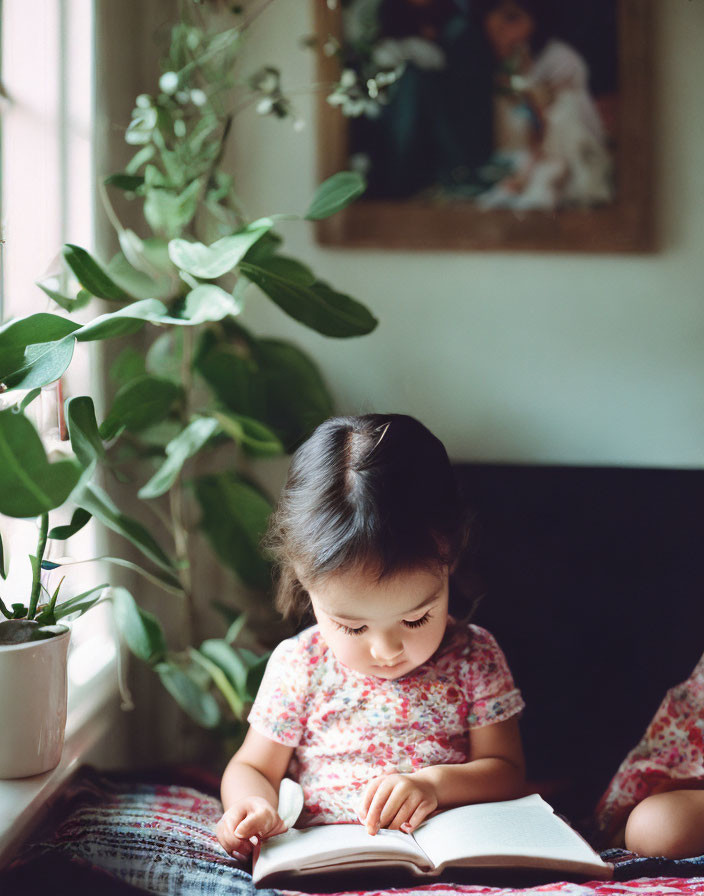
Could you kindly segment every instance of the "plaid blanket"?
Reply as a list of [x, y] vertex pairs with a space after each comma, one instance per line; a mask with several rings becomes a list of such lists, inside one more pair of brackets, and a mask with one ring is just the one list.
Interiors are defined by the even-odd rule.
[[[5, 896], [29, 893], [27, 869], [35, 869], [35, 875], [52, 868], [78, 867], [94, 873], [92, 893], [148, 893], [163, 896], [264, 896], [297, 892], [254, 888], [249, 872], [221, 849], [213, 831], [223, 808], [215, 795], [178, 784], [138, 783], [103, 776], [85, 770], [69, 789], [61, 805], [61, 820], [53, 823], [51, 833], [40, 836], [5, 875], [0, 875], [0, 891]], [[704, 894], [704, 858], [673, 861], [637, 857], [623, 851], [609, 850], [602, 856], [616, 865], [615, 881], [578, 883], [563, 881], [521, 888], [439, 883], [388, 890], [365, 890], [373, 896], [431, 896], [550, 896], [626, 896], [633, 893], [654, 896], [690, 896]], [[100, 880], [123, 884], [124, 890], [102, 886]], [[50, 892], [63, 893], [59, 882], [55, 877]], [[84, 891], [72, 886], [72, 894]]]

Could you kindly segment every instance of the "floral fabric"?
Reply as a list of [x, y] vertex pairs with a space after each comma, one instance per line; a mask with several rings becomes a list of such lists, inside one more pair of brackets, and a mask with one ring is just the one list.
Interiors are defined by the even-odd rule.
[[470, 730], [514, 717], [525, 705], [515, 685], [503, 654], [491, 634], [480, 627], [463, 625], [451, 620], [442, 643], [430, 661], [396, 680], [387, 680], [359, 673], [337, 662], [315, 626], [280, 644], [272, 654], [248, 721], [254, 729], [272, 740], [296, 748], [287, 774], [301, 784], [306, 799], [300, 825], [358, 821], [356, 809], [367, 782], [383, 774], [412, 771], [436, 764], [455, 764], [469, 761]]
[[599, 828], [606, 839], [612, 839], [622, 830], [628, 815], [637, 803], [653, 793], [689, 785], [700, 786], [704, 781], [704, 654], [687, 680], [669, 690], [639, 743], [625, 758], [600, 801], [596, 813]]

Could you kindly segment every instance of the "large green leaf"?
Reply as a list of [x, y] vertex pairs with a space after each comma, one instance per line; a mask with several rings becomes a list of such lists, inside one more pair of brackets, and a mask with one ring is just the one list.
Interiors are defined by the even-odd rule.
[[209, 246], [199, 242], [192, 242], [182, 239], [174, 239], [169, 244], [169, 254], [172, 261], [181, 269], [196, 277], [209, 280], [217, 278], [230, 271], [237, 266], [254, 244], [270, 230], [274, 223], [272, 219], [266, 218], [254, 222], [240, 232], [221, 238]]
[[67, 243], [63, 248], [62, 255], [79, 282], [88, 292], [97, 297], [113, 301], [130, 302], [134, 298], [110, 278], [100, 265], [83, 248]]
[[21, 363], [16, 366], [14, 370], [6, 375], [3, 381], [7, 387], [11, 389], [30, 390], [48, 385], [61, 377], [68, 367], [71, 361], [75, 346], [75, 339], [69, 336], [60, 341], [41, 344], [28, 345]]
[[150, 664], [160, 663], [165, 657], [167, 652], [166, 640], [160, 624], [154, 615], [139, 608], [131, 594], [124, 588], [118, 587], [112, 589], [111, 597], [114, 609], [114, 616], [119, 629], [128, 647], [137, 657]]
[[310, 358], [295, 346], [284, 341], [269, 339], [260, 339], [255, 345], [254, 354], [261, 376], [265, 399], [265, 412], [262, 417], [280, 436], [287, 450], [291, 450], [310, 434], [317, 425], [334, 413], [334, 404], [318, 368]]
[[210, 639], [203, 642], [198, 649], [202, 654], [220, 667], [225, 673], [240, 695], [245, 694], [248, 667], [237, 650], [230, 645], [227, 641], [219, 639]]
[[259, 544], [266, 529], [272, 506], [265, 496], [251, 484], [232, 472], [225, 473], [200, 477], [195, 482], [195, 491], [202, 513], [200, 525], [221, 560], [238, 574], [244, 583], [252, 587], [267, 588], [271, 583], [270, 566], [260, 553]]
[[48, 534], [49, 539], [62, 540], [66, 540], [78, 532], [89, 522], [92, 517], [88, 512], [78, 507], [73, 514], [70, 523], [62, 526], [58, 526], [51, 529]]
[[107, 416], [99, 429], [100, 437], [107, 440], [113, 438], [118, 431], [125, 429], [135, 432], [146, 428], [166, 418], [174, 404], [182, 394], [181, 388], [172, 381], [152, 376], [147, 374], [136, 379], [122, 387], [117, 393]]
[[122, 513], [106, 493], [93, 483], [82, 484], [74, 497], [76, 503], [97, 518], [109, 528], [126, 538], [167, 575], [159, 577], [173, 587], [180, 588], [180, 583], [174, 574], [174, 566], [169, 558], [146, 528], [138, 521]]
[[139, 351], [132, 346], [128, 346], [121, 351], [109, 369], [109, 374], [111, 381], [121, 386], [134, 379], [147, 373], [144, 353]]
[[[309, 435], [315, 427], [334, 412], [333, 402], [318, 369], [310, 358], [292, 344], [283, 341], [255, 338], [237, 324], [243, 338], [234, 344], [209, 332], [203, 339], [195, 360], [195, 367], [227, 410], [240, 420], [245, 417], [259, 421], [274, 432], [288, 451]], [[228, 430], [223, 422], [223, 427], [231, 436], [240, 440], [249, 433], [255, 438], [253, 430], [242, 433], [238, 427]], [[247, 450], [258, 451], [252, 441]]]
[[284, 449], [280, 440], [268, 426], [248, 416], [231, 412], [216, 412], [215, 416], [225, 433], [241, 445], [247, 454], [254, 457], [268, 457], [277, 456], [283, 453]]
[[8, 516], [22, 518], [36, 516], [62, 505], [79, 482], [83, 469], [76, 459], [66, 459], [50, 464], [40, 438], [30, 421], [22, 415], [8, 409], [0, 412], [0, 512]]
[[243, 262], [240, 267], [241, 272], [292, 318], [324, 335], [341, 338], [368, 334], [376, 327], [377, 321], [365, 306], [345, 294], [337, 292], [324, 282], [316, 280], [313, 284], [302, 283], [298, 277], [291, 279], [290, 273], [282, 268], [273, 258], [260, 260], [258, 264]]
[[195, 419], [174, 439], [166, 447], [166, 460], [150, 480], [139, 491], [138, 496], [143, 499], [153, 498], [163, 494], [168, 491], [176, 480], [186, 460], [198, 452], [219, 429], [218, 421], [212, 418], [200, 417]]
[[44, 293], [63, 309], [72, 313], [84, 307], [92, 300], [93, 296], [86, 289], [80, 289], [76, 296], [68, 296], [60, 292], [58, 288], [58, 277], [50, 277], [42, 281], [37, 281], [36, 284]]
[[84, 467], [104, 457], [105, 451], [99, 434], [93, 401], [89, 396], [80, 396], [67, 400], [66, 405], [66, 415], [71, 445], [75, 454]]
[[[149, 225], [155, 233], [162, 235], [169, 239], [177, 237], [190, 222], [197, 211], [201, 189], [201, 179], [195, 179], [180, 193], [147, 184], [145, 201], [143, 207], [143, 213]], [[151, 166], [148, 165], [146, 175], [148, 180]]]
[[105, 178], [103, 183], [107, 186], [113, 186], [127, 192], [134, 192], [144, 185], [144, 177], [139, 175], [133, 175], [122, 173], [115, 173]]
[[214, 284], [202, 284], [193, 289], [186, 297], [184, 309], [182, 315], [183, 321], [192, 325], [208, 322], [214, 322], [219, 321], [226, 317], [239, 315], [242, 310], [242, 303], [231, 294]]
[[79, 342], [101, 340], [131, 334], [141, 329], [146, 322], [162, 323], [165, 319], [168, 320], [167, 310], [163, 303], [155, 299], [144, 299], [130, 304], [114, 312], [101, 315], [78, 329], [72, 334]]
[[163, 379], [168, 379], [177, 384], [182, 383], [183, 331], [179, 328], [169, 328], [154, 340], [148, 350], [145, 359], [146, 371]]
[[192, 660], [205, 669], [212, 680], [227, 702], [235, 718], [241, 718], [244, 710], [244, 701], [237, 688], [233, 683], [231, 678], [221, 664], [215, 661], [200, 650], [191, 648], [189, 652]]
[[81, 326], [60, 316], [46, 313], [40, 313], [7, 323], [0, 328], [0, 382], [12, 389], [34, 389], [55, 381], [65, 372], [72, 358], [75, 342], [69, 337]]
[[358, 172], [345, 171], [337, 173], [326, 180], [318, 187], [305, 216], [308, 220], [318, 220], [329, 217], [347, 206], [365, 191], [366, 185], [364, 178]]
[[111, 260], [107, 269], [111, 277], [122, 287], [138, 298], [167, 298], [175, 294], [179, 287], [178, 272], [168, 257], [168, 243], [164, 240], [153, 238], [143, 240], [130, 230], [122, 230], [119, 235], [121, 250]]
[[154, 667], [166, 689], [186, 713], [198, 724], [206, 728], [214, 728], [219, 724], [221, 717], [219, 706], [214, 696], [207, 691], [190, 675], [180, 666], [172, 662], [161, 662]]
[[110, 261], [107, 267], [107, 271], [113, 280], [121, 287], [127, 290], [137, 299], [154, 298], [167, 298], [173, 290], [173, 281], [165, 276], [160, 282], [143, 271], [137, 269], [128, 261], [123, 252], [119, 251]]
[[19, 348], [23, 349], [29, 344], [50, 342], [59, 340], [78, 329], [81, 326], [58, 315], [42, 312], [8, 322], [0, 327], [0, 370], [4, 370], [7, 353]]
[[217, 346], [201, 351], [195, 361], [195, 368], [208, 384], [221, 402], [229, 409], [242, 412], [250, 417], [258, 417], [264, 407], [261, 383], [257, 383], [257, 366], [255, 361], [239, 352], [235, 346]]

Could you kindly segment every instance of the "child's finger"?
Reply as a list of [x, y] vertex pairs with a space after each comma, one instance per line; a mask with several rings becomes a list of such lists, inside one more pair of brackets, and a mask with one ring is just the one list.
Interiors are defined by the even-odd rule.
[[421, 800], [419, 804], [415, 808], [406, 822], [400, 825], [400, 829], [409, 834], [416, 829], [435, 808], [432, 804], [425, 800]]
[[366, 787], [361, 801], [359, 806], [358, 815], [360, 821], [365, 822], [372, 801], [378, 788], [384, 779], [384, 777], [378, 777], [369, 782]]
[[239, 823], [235, 828], [234, 832], [236, 836], [244, 840], [248, 840], [255, 835], [261, 835], [268, 827], [264, 811], [255, 811], [247, 814]]
[[219, 821], [216, 827], [216, 834], [220, 843], [227, 853], [231, 854], [235, 851], [243, 853], [246, 856], [248, 852], [241, 839], [235, 835], [234, 830], [240, 819], [240, 815], [235, 813], [234, 817], [229, 814], [225, 814]]
[[399, 819], [397, 826], [409, 816], [416, 806], [416, 795], [410, 793], [404, 788], [400, 787], [396, 787], [389, 795], [381, 811], [380, 818], [380, 826], [386, 828], [392, 828], [394, 820]]
[[422, 799], [422, 795], [417, 793], [410, 793], [403, 802], [393, 817], [387, 820], [382, 813], [382, 826], [394, 830], [404, 829], [402, 828], [410, 819], [416, 810]]
[[[366, 816], [365, 824], [368, 832], [371, 834], [377, 833], [382, 824], [382, 816], [390, 796], [395, 789], [395, 783], [391, 778], [387, 778], [380, 783], [375, 793]], [[394, 803], [394, 810], [390, 815], [387, 811], [384, 816], [388, 818], [393, 818], [403, 799]]]

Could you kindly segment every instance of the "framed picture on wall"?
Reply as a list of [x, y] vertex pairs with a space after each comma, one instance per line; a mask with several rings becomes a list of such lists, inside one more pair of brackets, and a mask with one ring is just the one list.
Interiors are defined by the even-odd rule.
[[350, 167], [364, 172], [369, 186], [364, 196], [339, 214], [316, 225], [321, 244], [388, 249], [625, 252], [653, 251], [652, 0], [336, 0], [312, 0], [315, 10], [320, 82], [342, 81], [333, 95], [321, 95], [318, 118], [319, 173], [322, 179]]

